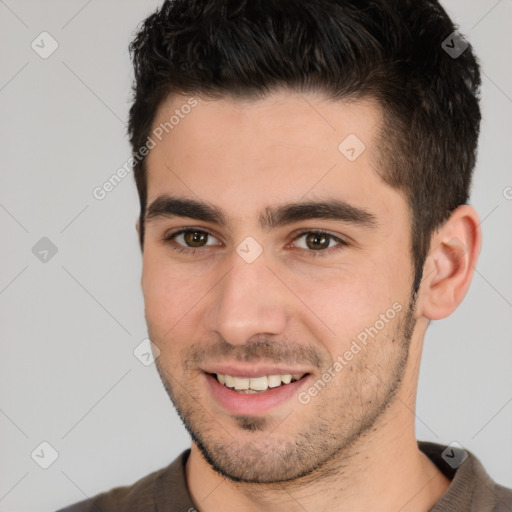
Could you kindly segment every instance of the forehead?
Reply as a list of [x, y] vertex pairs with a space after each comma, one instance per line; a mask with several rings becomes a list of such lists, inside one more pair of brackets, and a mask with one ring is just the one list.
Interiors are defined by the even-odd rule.
[[246, 156], [248, 151], [258, 154], [260, 163], [271, 156], [260, 150], [288, 146], [294, 153], [302, 156], [309, 154], [315, 159], [319, 152], [337, 153], [339, 143], [348, 135], [356, 135], [367, 147], [366, 157], [373, 152], [372, 141], [380, 126], [381, 108], [376, 102], [369, 100], [344, 100], [332, 101], [320, 94], [276, 91], [258, 99], [247, 99], [227, 97], [212, 100], [196, 96], [172, 95], [159, 106], [153, 122], [153, 131], [159, 130], [166, 140], [172, 134], [175, 145], [197, 146], [203, 149], [203, 153], [220, 153], [228, 146], [232, 156], [240, 146]]
[[330, 101], [321, 95], [275, 92], [258, 100], [226, 98], [212, 100], [196, 96], [174, 95], [161, 104], [153, 122], [152, 137], [156, 145], [151, 149], [147, 158], [148, 180], [148, 205], [163, 193], [203, 199], [241, 216], [258, 214], [266, 207], [273, 204], [310, 199], [328, 195], [370, 210], [380, 206], [384, 208], [389, 198], [399, 200], [398, 193], [383, 182], [377, 172], [379, 157], [375, 141], [381, 126], [381, 109], [372, 101]]

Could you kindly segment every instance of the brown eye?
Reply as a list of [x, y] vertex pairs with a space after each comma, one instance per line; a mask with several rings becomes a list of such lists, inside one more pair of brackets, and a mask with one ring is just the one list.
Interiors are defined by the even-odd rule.
[[184, 237], [185, 242], [191, 247], [202, 247], [206, 241], [209, 235], [205, 232], [201, 231], [192, 231], [190, 230], [185, 232]]
[[321, 233], [309, 233], [306, 237], [306, 245], [311, 249], [316, 250], [325, 249], [329, 247], [330, 242], [329, 237]]
[[201, 251], [204, 247], [205, 251], [210, 246], [221, 245], [215, 237], [208, 231], [191, 228], [186, 229], [182, 229], [171, 234], [164, 236], [163, 240], [175, 251], [182, 253], [187, 253], [194, 254], [197, 250]]
[[[327, 256], [337, 249], [341, 249], [349, 245], [346, 241], [329, 233], [321, 231], [304, 231], [295, 238], [294, 244], [299, 248], [302, 249], [310, 256]], [[297, 243], [297, 241], [303, 239], [302, 243]], [[332, 245], [331, 242], [335, 242]]]

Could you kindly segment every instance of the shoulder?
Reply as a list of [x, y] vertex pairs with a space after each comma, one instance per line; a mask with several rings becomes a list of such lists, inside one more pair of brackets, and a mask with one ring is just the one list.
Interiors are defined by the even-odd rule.
[[186, 485], [185, 465], [190, 453], [190, 447], [181, 453], [167, 466], [145, 476], [131, 485], [120, 486], [60, 509], [56, 512], [153, 512], [157, 510], [185, 510], [194, 509], [193, 504]]
[[494, 485], [494, 491], [496, 504], [495, 505], [494, 512], [510, 512], [512, 509], [512, 488], [505, 487], [496, 483]]
[[153, 491], [155, 482], [169, 467], [152, 472], [131, 485], [117, 487], [58, 510], [57, 512], [129, 512], [133, 511], [142, 512], [154, 512], [155, 508], [154, 495]]
[[481, 512], [512, 512], [512, 489], [499, 484], [491, 478], [478, 458], [474, 453], [461, 447], [452, 445], [446, 446], [430, 442], [418, 441], [418, 445], [421, 451], [426, 454], [437, 467], [450, 479], [451, 483], [447, 490], [438, 502], [429, 512], [444, 512], [448, 510], [477, 510]]

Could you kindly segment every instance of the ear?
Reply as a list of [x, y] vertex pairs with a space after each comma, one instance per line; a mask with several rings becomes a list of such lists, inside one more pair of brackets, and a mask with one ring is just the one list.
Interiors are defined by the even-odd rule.
[[142, 253], [142, 246], [140, 240], [140, 217], [138, 217], [136, 223], [136, 228], [137, 236], [139, 244], [141, 251]]
[[[140, 249], [141, 249], [141, 253], [143, 253], [142, 245], [140, 241], [140, 217], [137, 218], [136, 225], [135, 225], [137, 233], [137, 237]], [[141, 272], [141, 276], [140, 283], [141, 288], [143, 289], [143, 272]]]
[[452, 314], [462, 301], [468, 291], [481, 248], [481, 234], [479, 217], [475, 210], [469, 205], [460, 205], [452, 214], [442, 227], [432, 236], [429, 254], [425, 263], [421, 288], [420, 313], [431, 321], [447, 317]]

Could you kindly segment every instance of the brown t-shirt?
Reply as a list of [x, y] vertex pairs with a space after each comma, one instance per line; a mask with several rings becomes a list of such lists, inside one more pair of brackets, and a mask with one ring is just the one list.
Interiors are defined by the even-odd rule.
[[[118, 487], [62, 509], [56, 512], [195, 512], [199, 510], [190, 497], [185, 478], [185, 465], [191, 450], [187, 448], [171, 464], [144, 477], [130, 486]], [[491, 479], [476, 456], [467, 450], [467, 458], [455, 469], [456, 464], [450, 464], [449, 458], [458, 456], [452, 451], [445, 452], [446, 447], [435, 443], [418, 441], [418, 446], [451, 481], [449, 488], [429, 512], [512, 512], [512, 490], [497, 484]]]

